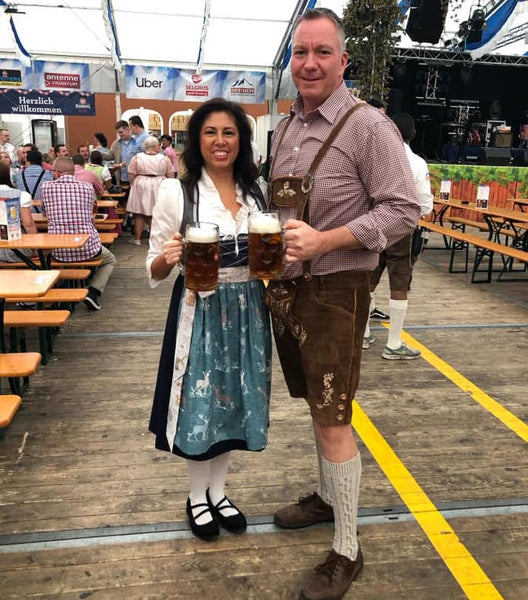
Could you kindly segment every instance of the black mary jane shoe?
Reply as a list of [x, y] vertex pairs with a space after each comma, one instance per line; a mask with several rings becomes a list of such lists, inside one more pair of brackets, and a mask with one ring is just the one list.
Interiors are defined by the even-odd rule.
[[[209, 507], [213, 515], [218, 521], [223, 528], [232, 533], [239, 534], [247, 530], [247, 521], [243, 513], [225, 496], [215, 505], [212, 502], [209, 495], [209, 490], [207, 490], [206, 495]], [[224, 516], [221, 511], [228, 508], [236, 509], [237, 514], [229, 516]]]
[[[219, 526], [213, 513], [213, 520], [204, 524], [198, 524], [195, 520], [207, 512], [212, 512], [208, 504], [203, 503], [191, 505], [190, 498], [187, 499], [186, 509], [191, 529], [197, 537], [205, 541], [211, 541], [215, 539], [219, 536]], [[195, 517], [193, 514], [193, 509], [199, 508], [204, 507]]]

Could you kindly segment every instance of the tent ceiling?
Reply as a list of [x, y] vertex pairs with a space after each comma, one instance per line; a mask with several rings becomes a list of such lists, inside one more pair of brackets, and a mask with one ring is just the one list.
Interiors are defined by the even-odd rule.
[[[35, 0], [8, 3], [19, 10], [18, 14], [2, 14], [5, 7], [0, 6], [0, 56], [15, 58], [15, 45], [9, 22], [11, 15], [22, 44], [34, 59], [77, 60], [92, 62], [111, 62], [113, 39], [103, 17], [108, 5], [112, 6], [119, 49], [123, 63], [147, 64], [152, 63], [192, 68], [198, 63], [205, 6], [210, 5], [210, 18], [201, 59], [204, 68], [247, 68], [266, 69], [272, 66], [278, 49], [293, 16], [298, 8], [299, 0], [268, 0], [261, 2], [246, 0], [154, 0], [147, 4], [142, 0]], [[442, 40], [436, 47], [443, 48], [445, 41], [455, 35], [460, 22], [467, 20], [478, 0], [452, 0]], [[493, 51], [503, 54], [523, 55], [528, 52], [525, 36], [519, 35], [510, 42], [504, 36], [500, 45]], [[331, 8], [340, 15], [348, 0], [322, 0], [318, 4]], [[515, 24], [528, 33], [528, 11], [519, 16]], [[405, 34], [399, 44], [404, 47], [417, 46]], [[492, 4], [499, 5], [508, 0], [492, 0], [479, 3], [485, 7]], [[398, 0], [401, 7], [411, 3]], [[520, 3], [528, 6], [527, 1]]]

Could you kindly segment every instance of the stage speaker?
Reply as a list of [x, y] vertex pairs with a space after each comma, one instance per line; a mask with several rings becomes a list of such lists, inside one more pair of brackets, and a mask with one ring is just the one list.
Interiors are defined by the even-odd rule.
[[425, 42], [436, 44], [439, 42], [444, 26], [445, 15], [442, 9], [442, 0], [412, 0], [406, 31], [411, 40], [422, 43]]
[[387, 114], [392, 115], [397, 114], [402, 112], [402, 103], [403, 97], [402, 90], [394, 88], [390, 89], [388, 99], [388, 105]]

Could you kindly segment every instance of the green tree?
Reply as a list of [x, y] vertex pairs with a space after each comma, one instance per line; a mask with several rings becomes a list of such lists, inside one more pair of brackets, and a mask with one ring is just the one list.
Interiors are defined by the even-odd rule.
[[389, 74], [392, 61], [391, 55], [396, 38], [401, 29], [398, 24], [400, 13], [396, 0], [350, 0], [343, 13], [343, 22], [347, 40], [347, 50], [350, 55], [353, 77], [358, 80], [362, 98], [367, 99], [371, 97], [386, 99], [388, 94]]

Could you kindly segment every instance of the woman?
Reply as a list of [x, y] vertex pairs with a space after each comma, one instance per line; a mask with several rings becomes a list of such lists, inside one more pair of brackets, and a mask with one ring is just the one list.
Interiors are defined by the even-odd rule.
[[[264, 197], [256, 181], [256, 168], [252, 161], [250, 125], [244, 111], [236, 104], [219, 99], [213, 99], [201, 105], [189, 119], [187, 144], [182, 156], [187, 170], [184, 181], [167, 180], [162, 183], [154, 209], [147, 266], [152, 288], [168, 276], [174, 268], [180, 271], [183, 248], [182, 231], [189, 220], [198, 220], [217, 223], [220, 233], [220, 264], [219, 283], [215, 292], [203, 294], [185, 291], [183, 277], [178, 273], [172, 296], [164, 339], [149, 429], [156, 435], [156, 447], [186, 458], [191, 486], [186, 508], [192, 531], [202, 539], [210, 540], [219, 536], [219, 524], [230, 531], [240, 533], [246, 530], [246, 517], [225, 495], [225, 483], [231, 449], [261, 451], [266, 447], [269, 410], [271, 343], [268, 314], [263, 302], [263, 282], [249, 279], [247, 256], [247, 218], [249, 211], [264, 207]], [[190, 343], [180, 345], [180, 338]]]
[[134, 237], [128, 241], [137, 246], [141, 246], [141, 237], [146, 224], [150, 227], [152, 213], [161, 182], [166, 178], [174, 178], [174, 174], [170, 160], [164, 154], [160, 153], [160, 142], [155, 136], [148, 136], [143, 143], [144, 151], [134, 156], [130, 162], [128, 169], [131, 188], [127, 204], [127, 211], [134, 214]]
[[[32, 205], [32, 199], [29, 193], [22, 191], [20, 193], [20, 214], [22, 229], [24, 233], [38, 233], [34, 223], [31, 211]], [[0, 161], [0, 196], [2, 190], [15, 189], [11, 179], [10, 170], [8, 165]], [[11, 250], [6, 248], [0, 248], [0, 261], [9, 262], [18, 262], [22, 259]], [[18, 251], [29, 257], [33, 257], [34, 251], [30, 249], [22, 249]]]
[[110, 171], [107, 166], [103, 166], [102, 153], [98, 150], [93, 150], [90, 154], [89, 161], [90, 162], [86, 163], [84, 168], [95, 173], [105, 188], [105, 189], [109, 189], [112, 185], [112, 179]]
[[94, 135], [94, 150], [98, 150], [102, 153], [106, 153], [109, 152], [107, 139], [104, 133], [96, 132]]
[[12, 165], [12, 161], [11, 157], [9, 153], [5, 151], [0, 151], [0, 162], [5, 164], [9, 166], [10, 172], [10, 178], [14, 188], [15, 186], [16, 188], [16, 172]]

